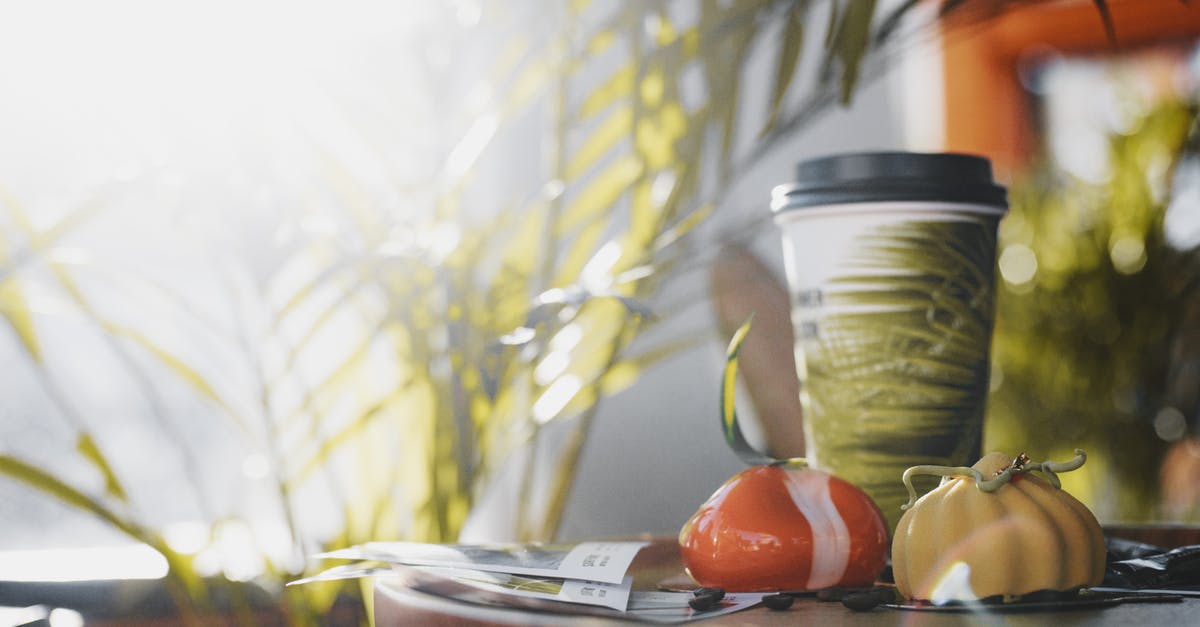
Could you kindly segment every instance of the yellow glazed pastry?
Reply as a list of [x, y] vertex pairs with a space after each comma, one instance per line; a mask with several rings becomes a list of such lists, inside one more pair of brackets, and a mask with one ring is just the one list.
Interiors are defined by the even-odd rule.
[[[1033, 463], [1022, 453], [1015, 461], [1002, 453], [989, 453], [970, 468], [916, 466], [903, 473], [911, 496], [915, 496], [910, 479], [915, 474], [937, 474], [945, 477], [937, 488], [908, 505], [896, 529], [891, 552], [896, 586], [906, 598], [939, 602], [1025, 594], [1041, 590], [1068, 590], [1099, 584], [1103, 578], [1106, 552], [1102, 531], [1094, 515], [1083, 504], [1062, 489], [1055, 474], [1081, 467], [1087, 455], [1077, 449], [1077, 458], [1065, 463]], [[1030, 472], [1040, 470], [1044, 478]]]

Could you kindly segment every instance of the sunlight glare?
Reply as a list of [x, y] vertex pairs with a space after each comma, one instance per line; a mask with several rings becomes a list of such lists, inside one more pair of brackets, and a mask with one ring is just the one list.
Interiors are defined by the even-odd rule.
[[66, 608], [54, 608], [47, 617], [50, 627], [83, 627], [85, 624], [84, 618], [80, 612]]
[[[443, 8], [413, 1], [354, 0], [342, 3], [214, 0], [202, 3], [164, 3], [145, 0], [69, 1], [21, 4], [0, 19], [0, 82], [5, 88], [0, 104], [0, 132], [12, 154], [0, 154], [0, 163], [15, 194], [41, 211], [33, 217], [39, 228], [53, 223], [77, 197], [107, 189], [138, 190], [134, 198], [120, 198], [122, 207], [142, 207], [121, 217], [132, 224], [189, 201], [207, 206], [238, 205], [239, 211], [296, 205], [298, 190], [311, 186], [325, 159], [333, 159], [382, 196], [397, 178], [426, 181], [437, 167], [415, 157], [436, 140], [429, 124], [407, 124], [385, 142], [372, 111], [380, 107], [414, 119], [426, 113], [424, 91], [417, 88], [421, 74], [407, 49], [417, 47], [409, 33], [442, 27]], [[193, 212], [187, 219], [219, 229], [229, 227], [228, 211]], [[383, 57], [395, 60], [385, 71], [368, 61]], [[124, 227], [122, 234], [139, 235], [139, 231]]]
[[451, 152], [447, 158], [446, 167], [446, 184], [456, 181], [466, 173], [479, 157], [499, 128], [500, 118], [497, 113], [491, 112], [478, 118]]
[[610, 287], [613, 281], [611, 274], [613, 268], [621, 255], [621, 245], [615, 241], [609, 241], [602, 246], [585, 265], [581, 272], [580, 283], [588, 290], [594, 292], [601, 291]]
[[222, 570], [226, 577], [233, 581], [247, 581], [261, 574], [264, 568], [263, 560], [250, 527], [244, 522], [237, 520], [228, 520], [217, 526], [215, 534], [215, 548], [220, 558]]
[[565, 375], [557, 380], [546, 389], [532, 407], [533, 418], [539, 424], [545, 424], [557, 416], [582, 388], [582, 381], [574, 375]]
[[554, 351], [569, 352], [583, 339], [583, 327], [578, 324], [572, 323], [564, 326], [550, 339], [549, 348]]
[[937, 582], [930, 594], [930, 601], [936, 605], [943, 605], [953, 602], [968, 602], [978, 600], [970, 584], [970, 567], [966, 562], [959, 561], [952, 564]]
[[1033, 250], [1024, 244], [1012, 244], [1005, 247], [1001, 253], [998, 263], [1001, 274], [1005, 281], [1015, 286], [1027, 284], [1036, 277], [1038, 269], [1037, 257]]
[[1118, 237], [1114, 237], [1109, 252], [1114, 269], [1119, 273], [1127, 275], [1135, 274], [1143, 268], [1148, 260], [1144, 244], [1141, 238], [1125, 235]]
[[0, 581], [32, 581], [55, 582], [125, 579], [158, 579], [167, 575], [168, 567], [166, 559], [159, 553], [146, 544], [77, 548], [0, 551]]
[[563, 351], [551, 351], [538, 365], [534, 371], [534, 381], [539, 385], [546, 385], [563, 373], [570, 364], [570, 353]]
[[1185, 250], [1200, 245], [1200, 210], [1196, 210], [1200, 205], [1200, 158], [1185, 158], [1177, 167], [1173, 178], [1169, 204], [1164, 218], [1163, 229], [1168, 244], [1180, 250]]
[[180, 521], [166, 525], [163, 532], [165, 541], [172, 550], [185, 555], [195, 554], [202, 550], [210, 543], [209, 527], [201, 521]]
[[36, 624], [36, 621], [48, 620], [49, 610], [43, 605], [36, 605], [27, 607], [0, 607], [0, 625], [17, 625]]

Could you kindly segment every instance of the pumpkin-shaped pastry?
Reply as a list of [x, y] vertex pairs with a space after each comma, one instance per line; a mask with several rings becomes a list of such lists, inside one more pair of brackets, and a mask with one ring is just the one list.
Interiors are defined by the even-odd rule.
[[[1079, 468], [1087, 457], [1078, 449], [1076, 458], [1066, 463], [1031, 463], [1023, 453], [1014, 460], [1001, 453], [989, 453], [970, 468], [919, 466], [905, 472], [904, 481], [915, 498], [910, 478], [917, 474], [936, 474], [945, 477], [938, 487], [908, 505], [895, 531], [892, 550], [893, 569], [898, 589], [905, 597], [940, 602], [1025, 594], [1041, 590], [1063, 591], [1099, 584], [1103, 578], [1106, 552], [1102, 531], [1095, 517], [1083, 504], [1062, 489], [1055, 473]], [[1030, 473], [1039, 470], [1044, 477]]]
[[679, 539], [682, 561], [689, 575], [700, 585], [735, 591], [768, 591], [817, 589], [834, 586], [866, 586], [872, 584], [885, 565], [888, 539], [887, 526], [877, 506], [864, 492], [847, 482], [817, 470], [779, 465], [758, 465], [737, 474], [715, 492], [683, 526]]

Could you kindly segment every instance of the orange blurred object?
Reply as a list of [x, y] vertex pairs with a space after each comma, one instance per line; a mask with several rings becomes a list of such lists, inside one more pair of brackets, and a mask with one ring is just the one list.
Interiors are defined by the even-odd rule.
[[1177, 0], [1108, 0], [1106, 7], [1112, 19], [1115, 41], [1110, 39], [1096, 2], [1089, 0], [1020, 3], [973, 0], [942, 23], [945, 121], [944, 150], [989, 156], [999, 179], [1008, 179], [1035, 155], [1037, 143], [1036, 115], [1032, 109], [1034, 103], [1021, 82], [1021, 67], [1053, 55], [1115, 55], [1146, 47], [1195, 39], [1200, 33], [1200, 4]]
[[1200, 512], [1200, 437], [1189, 437], [1173, 444], [1164, 458], [1160, 471], [1161, 486], [1164, 515], [1170, 520], [1181, 520]]

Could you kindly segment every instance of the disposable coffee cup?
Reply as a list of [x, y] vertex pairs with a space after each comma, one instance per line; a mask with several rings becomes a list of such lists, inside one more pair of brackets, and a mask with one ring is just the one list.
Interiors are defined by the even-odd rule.
[[875, 500], [893, 529], [908, 495], [900, 479], [905, 468], [918, 464], [970, 465], [980, 453], [994, 312], [997, 223], [1007, 209], [1006, 190], [993, 181], [989, 161], [972, 155], [889, 152], [837, 155], [799, 163], [795, 182], [774, 188], [771, 208], [783, 237], [785, 267], [791, 296], [797, 370], [808, 463], [860, 486]]

